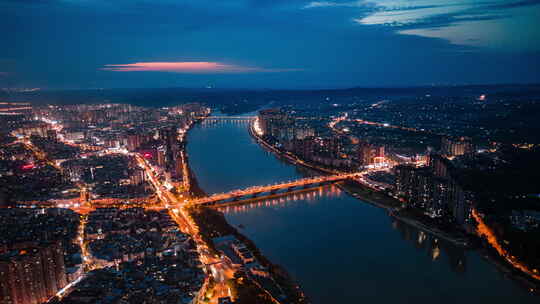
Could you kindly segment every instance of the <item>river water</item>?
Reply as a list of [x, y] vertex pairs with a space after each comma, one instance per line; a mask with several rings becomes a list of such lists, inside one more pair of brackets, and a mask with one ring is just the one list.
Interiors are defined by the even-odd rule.
[[[506, 278], [494, 265], [483, 258], [478, 251], [464, 250], [389, 217], [386, 211], [347, 195], [334, 186], [328, 186], [313, 192], [224, 210], [227, 220], [253, 241], [271, 261], [284, 267], [298, 282], [313, 303], [540, 303], [539, 298], [531, 295], [514, 281]], [[269, 184], [304, 177], [302, 170], [282, 161], [260, 147], [249, 135], [246, 123], [220, 122], [222, 123], [197, 125], [189, 132], [187, 148], [191, 166], [201, 187], [210, 194], [257, 185]]]

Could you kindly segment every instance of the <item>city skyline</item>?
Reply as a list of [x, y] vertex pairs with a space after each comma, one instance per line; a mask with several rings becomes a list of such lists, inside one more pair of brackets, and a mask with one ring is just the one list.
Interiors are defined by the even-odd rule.
[[[241, 104], [225, 96], [241, 96], [239, 91], [222, 91], [214, 101], [171, 103], [171, 99], [152, 107], [123, 103], [58, 103], [0, 102], [0, 168], [0, 232], [7, 237], [0, 240], [0, 299], [18, 304], [97, 302], [111, 300], [210, 304], [315, 303], [353, 302], [362, 299], [372, 302], [393, 303], [405, 294], [426, 304], [449, 293], [456, 294], [440, 303], [452, 303], [467, 290], [475, 290], [465, 296], [472, 301], [495, 303], [512, 299], [535, 304], [539, 293], [538, 253], [540, 225], [537, 186], [540, 142], [535, 121], [539, 105], [535, 86], [500, 86], [436, 90], [438, 94], [418, 94], [418, 90], [343, 90], [338, 93], [314, 92], [299, 98], [290, 92], [267, 92], [263, 99]], [[394, 293], [380, 292], [388, 283], [397, 286]], [[441, 282], [437, 287], [424, 283], [426, 279]]]
[[540, 0], [0, 0], [0, 189], [0, 304], [321, 304], [344, 303], [435, 303], [538, 304], [540, 293]]

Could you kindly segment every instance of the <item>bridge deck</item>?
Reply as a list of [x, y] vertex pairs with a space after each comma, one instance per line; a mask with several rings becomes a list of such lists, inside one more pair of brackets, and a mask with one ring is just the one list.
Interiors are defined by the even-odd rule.
[[321, 183], [327, 183], [340, 181], [360, 176], [359, 172], [351, 174], [347, 174], [307, 178], [271, 185], [250, 187], [245, 189], [238, 190], [234, 190], [230, 192], [217, 194], [192, 201], [192, 204], [201, 205], [210, 204], [225, 200], [262, 193], [276, 191], [283, 189], [292, 188], [302, 186], [306, 186]]
[[206, 117], [196, 117], [199, 118], [203, 118], [207, 120], [252, 120], [256, 118], [256, 116], [210, 116]]

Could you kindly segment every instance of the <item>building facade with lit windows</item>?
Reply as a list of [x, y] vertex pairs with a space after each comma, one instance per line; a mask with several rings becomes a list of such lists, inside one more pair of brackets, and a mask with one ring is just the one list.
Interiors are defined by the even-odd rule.
[[66, 272], [64, 262], [64, 251], [59, 241], [50, 243], [40, 244], [32, 247], [7, 251], [0, 255], [0, 303], [7, 304], [38, 304], [46, 301], [67, 285]]
[[368, 166], [384, 162], [385, 156], [385, 150], [384, 146], [378, 146], [363, 142], [358, 145], [358, 156], [359, 162], [361, 166]]
[[442, 153], [450, 157], [453, 157], [463, 155], [470, 154], [475, 152], [474, 146], [471, 138], [465, 137], [453, 138], [447, 137], [443, 137], [441, 143], [441, 149]]
[[432, 166], [426, 167], [418, 167], [410, 165], [400, 165], [395, 168], [396, 182], [395, 188], [398, 195], [401, 196], [405, 203], [408, 207], [422, 210], [425, 214], [433, 218], [445, 218], [460, 225], [465, 225], [469, 222], [471, 215], [471, 209], [475, 195], [470, 191], [466, 191], [452, 175], [448, 173], [450, 169], [443, 166], [441, 161], [436, 160], [431, 162]]

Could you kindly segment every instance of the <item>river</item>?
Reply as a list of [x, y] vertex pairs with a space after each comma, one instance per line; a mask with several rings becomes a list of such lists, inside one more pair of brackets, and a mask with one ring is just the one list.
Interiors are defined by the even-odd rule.
[[[253, 241], [272, 262], [283, 266], [298, 282], [313, 303], [458, 303], [538, 303], [539, 298], [531, 295], [514, 281], [507, 278], [490, 262], [483, 258], [478, 251], [464, 250], [389, 217], [386, 211], [347, 195], [334, 186], [328, 186], [320, 190], [288, 198], [228, 209], [224, 211], [228, 221]], [[304, 177], [302, 170], [282, 161], [263, 149], [252, 139], [247, 131], [247, 123], [220, 122], [215, 124], [198, 124], [189, 132], [187, 149], [191, 166], [202, 189], [211, 194], [257, 185], [268, 184]]]

